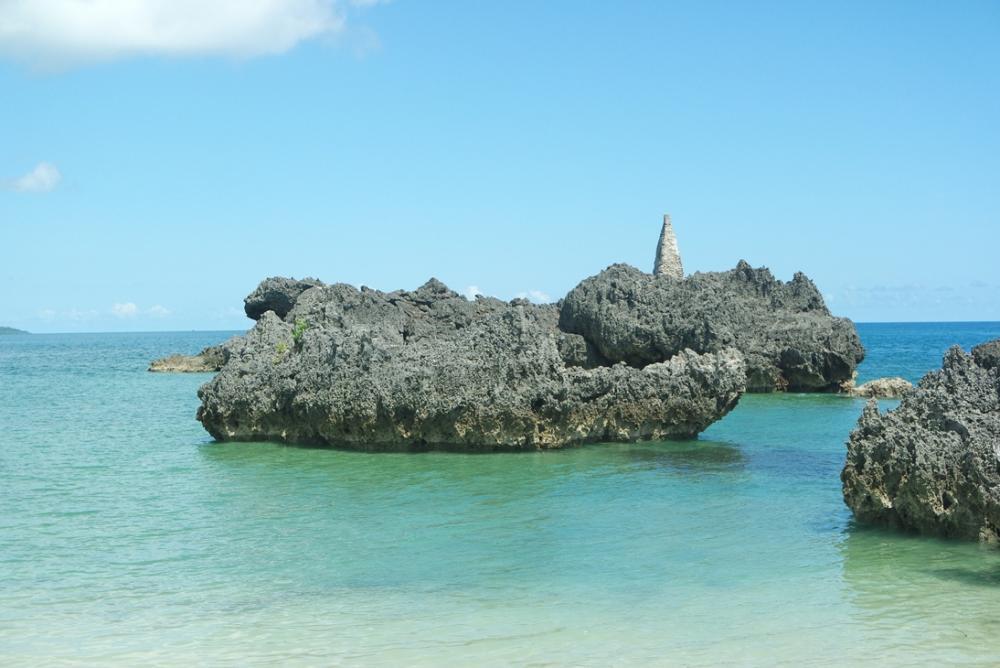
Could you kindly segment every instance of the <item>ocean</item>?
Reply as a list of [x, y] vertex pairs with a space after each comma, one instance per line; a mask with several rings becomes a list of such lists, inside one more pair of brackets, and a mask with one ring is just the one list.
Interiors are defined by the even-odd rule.
[[[598, 445], [541, 453], [472, 455], [446, 453], [370, 454], [262, 443], [214, 443], [194, 419], [197, 387], [211, 376], [147, 373], [150, 359], [223, 341], [231, 332], [4, 336], [0, 344], [0, 665], [705, 665], [998, 665], [1000, 655], [1000, 549], [857, 526], [842, 501], [839, 478], [847, 438], [865, 402], [829, 395], [746, 395], [734, 411], [695, 441]], [[939, 365], [945, 348], [1000, 338], [1000, 323], [859, 324], [868, 353], [858, 380], [896, 374], [914, 380]]]

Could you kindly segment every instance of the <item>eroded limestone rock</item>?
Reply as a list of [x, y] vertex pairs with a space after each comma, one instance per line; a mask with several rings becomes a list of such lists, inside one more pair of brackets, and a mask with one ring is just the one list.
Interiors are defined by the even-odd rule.
[[648, 274], [626, 264], [616, 264], [581, 282], [564, 299], [560, 315], [560, 329], [583, 336], [604, 359], [637, 367], [666, 360], [685, 349], [708, 353], [732, 347], [742, 352], [747, 364], [747, 391], [839, 391], [841, 383], [850, 379], [865, 353], [852, 321], [831, 316], [814, 284], [800, 272], [788, 283], [776, 280], [767, 268], [755, 269], [742, 260], [733, 271], [696, 273], [682, 280]]
[[300, 294], [310, 288], [321, 284], [318, 280], [309, 278], [298, 280], [291, 278], [273, 277], [265, 280], [249, 295], [244, 300], [245, 313], [250, 319], [257, 320], [267, 311], [272, 311], [280, 317], [284, 317], [292, 307]]
[[941, 370], [928, 373], [913, 391], [906, 394], [896, 409], [880, 414], [876, 400], [870, 400], [850, 437], [845, 465], [842, 474], [844, 500], [860, 521], [902, 528], [940, 536], [996, 542], [1000, 533], [1000, 370], [983, 358], [982, 352], [996, 347], [991, 344], [976, 357], [966, 354], [956, 345], [946, 353]]
[[187, 355], [177, 354], [152, 361], [147, 371], [154, 372], [189, 373], [202, 372], [216, 372], [220, 370], [228, 358], [228, 350], [225, 344], [222, 345], [205, 347], [200, 353], [193, 355]]
[[551, 448], [580, 443], [692, 437], [733, 408], [743, 391], [746, 376], [741, 354], [729, 348], [703, 354], [682, 350], [669, 359], [640, 369], [604, 361], [582, 337], [558, 331], [558, 306], [480, 297], [470, 302], [433, 280], [414, 291], [383, 292], [341, 284], [316, 285], [299, 293], [283, 318], [273, 311], [265, 311], [247, 335], [227, 345], [229, 361], [215, 378], [200, 389], [199, 420], [219, 440], [272, 440], [333, 445], [361, 449], [443, 449], [488, 450]]
[[863, 398], [900, 398], [908, 391], [913, 388], [913, 384], [905, 379], [898, 377], [889, 377], [872, 380], [857, 386], [852, 381], [845, 384], [844, 391], [851, 396]]

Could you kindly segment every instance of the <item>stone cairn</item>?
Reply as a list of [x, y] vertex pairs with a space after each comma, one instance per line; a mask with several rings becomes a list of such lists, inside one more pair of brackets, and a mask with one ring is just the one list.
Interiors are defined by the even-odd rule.
[[672, 225], [670, 215], [666, 213], [663, 217], [663, 224], [656, 251], [653, 274], [657, 276], [665, 276], [676, 279], [682, 279], [684, 275], [683, 268], [675, 234]]

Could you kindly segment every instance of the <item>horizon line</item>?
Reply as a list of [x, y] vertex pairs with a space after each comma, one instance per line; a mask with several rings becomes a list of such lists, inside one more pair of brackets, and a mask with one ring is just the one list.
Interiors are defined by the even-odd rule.
[[[22, 334], [37, 335], [117, 334], [152, 334], [175, 333], [209, 333], [224, 332], [228, 333], [245, 331], [249, 331], [254, 325], [250, 325], [246, 330], [236, 329], [186, 329], [142, 330], [125, 330], [111, 331], [107, 330], [81, 331], [52, 331], [34, 332], [26, 330], [21, 330]], [[903, 320], [899, 321], [851, 321], [856, 325], [894, 325], [917, 324], [969, 324], [1000, 325], [1000, 320]], [[8, 336], [18, 336], [19, 334], [2, 335], [1, 341]], [[15, 329], [21, 328], [11, 327]]]

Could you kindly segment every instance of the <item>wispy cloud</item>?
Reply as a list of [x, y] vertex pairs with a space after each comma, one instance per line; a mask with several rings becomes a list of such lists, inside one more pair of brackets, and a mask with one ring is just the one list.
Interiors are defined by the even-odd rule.
[[115, 316], [121, 318], [133, 318], [140, 312], [136, 304], [131, 302], [127, 302], [125, 303], [114, 303], [111, 309], [111, 313]]
[[61, 174], [54, 164], [46, 162], [41, 162], [36, 167], [26, 174], [9, 182], [7, 188], [18, 192], [35, 193], [49, 192], [57, 186], [61, 179]]
[[551, 297], [546, 293], [540, 290], [534, 289], [517, 293], [516, 297], [529, 300], [536, 303], [548, 303], [552, 301]]
[[[194, 56], [199, 55], [218, 55], [246, 57], [283, 53], [308, 40], [340, 33], [344, 27], [344, 2], [336, 0], [141, 0], [0, 0], [0, 52], [38, 66], [58, 67], [138, 55]], [[355, 8], [371, 7], [379, 2], [371, 0], [352, 0], [346, 3]]]
[[466, 287], [463, 293], [466, 298], [471, 301], [474, 301], [477, 295], [481, 295], [483, 294], [479, 287], [475, 285], [471, 285]]

